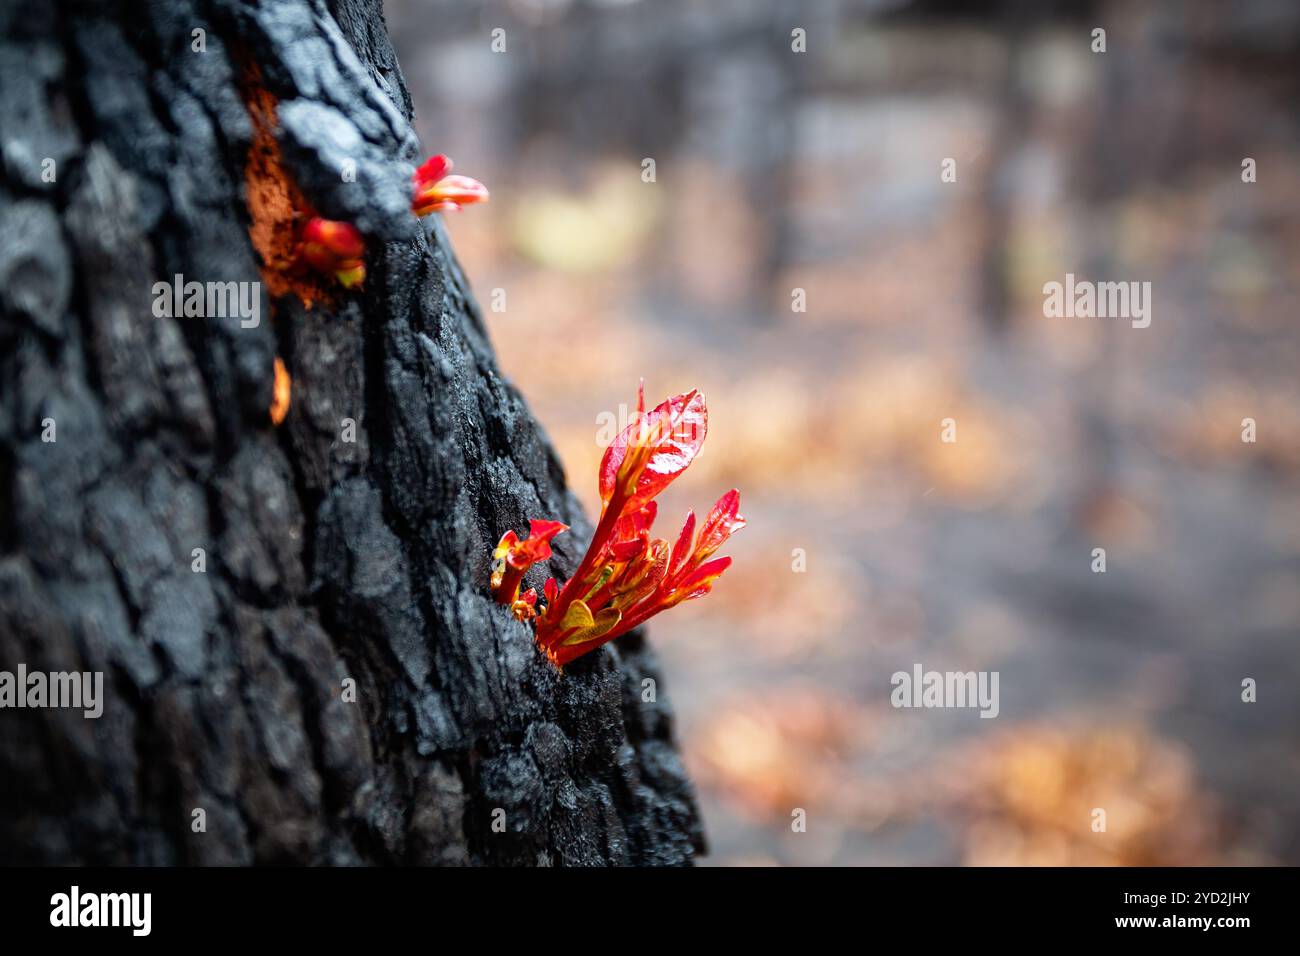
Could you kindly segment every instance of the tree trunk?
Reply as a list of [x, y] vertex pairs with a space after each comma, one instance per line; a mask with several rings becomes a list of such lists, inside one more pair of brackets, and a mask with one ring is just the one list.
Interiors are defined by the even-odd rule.
[[[543, 515], [571, 523], [549, 568], [535, 568], [528, 583], [572, 571], [590, 532], [545, 435], [497, 368], [481, 315], [436, 221], [409, 214], [411, 170], [420, 157], [407, 92], [376, 0], [168, 0], [85, 3], [28, 0], [0, 8], [0, 118], [4, 171], [0, 212], [0, 671], [103, 673], [102, 717], [69, 708], [0, 709], [0, 863], [221, 864], [271, 863], [679, 864], [704, 847], [690, 786], [675, 749], [653, 657], [634, 633], [557, 673], [533, 647], [530, 629], [488, 598], [490, 550], [502, 531]], [[285, 272], [298, 219], [308, 210], [354, 223], [367, 235], [367, 278], [360, 292]], [[248, 315], [160, 317], [155, 283], [260, 281], [260, 322]], [[291, 410], [277, 429], [268, 416], [277, 355], [292, 376]]]

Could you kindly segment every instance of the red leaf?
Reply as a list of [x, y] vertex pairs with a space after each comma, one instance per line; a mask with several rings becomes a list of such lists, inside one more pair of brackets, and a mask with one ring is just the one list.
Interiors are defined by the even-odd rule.
[[303, 232], [305, 242], [320, 247], [322, 251], [338, 259], [350, 259], [362, 257], [365, 251], [364, 240], [360, 232], [351, 224], [346, 222], [327, 220], [320, 217], [314, 217], [307, 222]]
[[446, 176], [451, 171], [453, 164], [450, 158], [444, 154], [438, 154], [431, 157], [417, 169], [414, 178], [418, 188], [434, 183]]
[[558, 521], [531, 519], [528, 538], [516, 544], [511, 548], [507, 558], [512, 565], [525, 570], [533, 563], [549, 559], [552, 554], [549, 541], [559, 533], [568, 530], [568, 526]]
[[599, 488], [602, 501], [607, 503], [613, 498], [621, 469], [631, 452], [640, 467], [634, 490], [623, 511], [639, 509], [657, 495], [690, 465], [698, 453], [707, 433], [707, 408], [704, 398], [696, 390], [667, 400], [647, 414], [640, 413], [611, 443], [603, 456], [599, 479]]
[[739, 493], [735, 488], [719, 498], [703, 523], [699, 539], [692, 557], [695, 562], [701, 561], [714, 553], [733, 533], [746, 525], [746, 519], [738, 514], [739, 500]]
[[[708, 593], [717, 577], [721, 575], [732, 562], [732, 558], [728, 556], [723, 556], [704, 563], [692, 572], [676, 587], [674, 596], [678, 601], [692, 599]], [[677, 594], [685, 594], [678, 599]]]
[[677, 541], [672, 551], [672, 556], [668, 576], [675, 577], [682, 569], [691, 555], [694, 535], [695, 517], [693, 509], [687, 515]]

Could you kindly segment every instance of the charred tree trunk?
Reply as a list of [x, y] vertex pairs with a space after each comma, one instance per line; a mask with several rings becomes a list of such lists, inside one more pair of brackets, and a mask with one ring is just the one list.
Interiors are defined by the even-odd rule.
[[[563, 579], [590, 532], [546, 438], [496, 366], [480, 313], [436, 222], [410, 216], [410, 173], [421, 152], [410, 126], [411, 106], [376, 0], [171, 0], [88, 3], [17, 0], [0, 5], [0, 119], [4, 170], [0, 211], [0, 671], [103, 673], [102, 717], [57, 708], [0, 710], [0, 863], [685, 863], [703, 846], [698, 817], [663, 702], [644, 692], [658, 671], [639, 635], [630, 635], [557, 673], [534, 649], [529, 630], [487, 597], [490, 549], [502, 531], [543, 515], [571, 523], [550, 571]], [[358, 293], [285, 273], [296, 217], [307, 210], [354, 223], [368, 236], [367, 279]], [[260, 317], [158, 317], [154, 283], [260, 281]], [[291, 411], [278, 429], [269, 417], [275, 356], [292, 374]]]

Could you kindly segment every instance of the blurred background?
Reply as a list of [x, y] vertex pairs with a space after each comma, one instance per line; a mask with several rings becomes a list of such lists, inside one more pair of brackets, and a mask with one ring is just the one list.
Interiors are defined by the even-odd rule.
[[[750, 525], [728, 545], [736, 561], [712, 594], [651, 623], [689, 765], [700, 791], [713, 864], [1300, 864], [1300, 343], [1296, 295], [1300, 277], [1300, 6], [1289, 0], [1072, 3], [517, 0], [479, 3], [387, 0], [386, 11], [426, 146], [490, 186], [493, 201], [447, 221], [505, 367], [557, 444], [570, 482], [594, 516], [601, 419], [634, 402], [639, 376], [653, 401], [698, 385], [710, 402], [710, 435], [701, 458], [660, 500], [661, 536], [735, 485]], [[998, 670], [1001, 714], [891, 708], [890, 675], [920, 662], [927, 670]], [[1152, 282], [1152, 325], [1138, 330], [1122, 319], [1044, 318], [1042, 285], [1070, 272], [1082, 279]], [[1107, 833], [1091, 832], [1094, 807], [1107, 809]], [[942, 419], [956, 419], [957, 442], [940, 442]], [[1242, 702], [1243, 679], [1258, 681], [1258, 702]], [[1257, 420], [1257, 442], [1242, 442], [1242, 419]], [[1242, 182], [1244, 158], [1256, 160], [1257, 183]], [[1095, 27], [1106, 29], [1106, 53], [1091, 51]], [[1096, 547], [1106, 548], [1106, 573], [1091, 571]], [[792, 832], [794, 809], [807, 812], [807, 833]], [[806, 53], [792, 51], [792, 30], [806, 31]], [[491, 51], [493, 29], [505, 30], [505, 53]], [[941, 182], [941, 163], [952, 158], [957, 181]], [[655, 160], [655, 182], [643, 182], [643, 159]]]

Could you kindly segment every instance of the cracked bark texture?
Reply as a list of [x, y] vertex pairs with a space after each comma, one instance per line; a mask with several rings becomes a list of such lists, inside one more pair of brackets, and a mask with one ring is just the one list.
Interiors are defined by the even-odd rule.
[[[574, 526], [528, 583], [573, 570], [590, 531], [547, 440], [495, 363], [481, 315], [436, 221], [411, 217], [409, 175], [422, 153], [410, 126], [411, 106], [376, 0], [126, 0], [90, 3], [8, 0], [0, 5], [0, 579], [0, 670], [103, 671], [104, 715], [96, 721], [69, 709], [0, 710], [0, 862], [144, 864], [357, 863], [512, 864], [681, 864], [704, 847], [698, 816], [663, 701], [643, 702], [643, 681], [660, 677], [639, 633], [589, 655], [558, 675], [534, 649], [530, 631], [487, 597], [490, 548], [502, 531], [548, 515]], [[272, 301], [263, 285], [261, 325], [244, 329], [237, 318], [155, 318], [153, 282], [258, 280], [243, 176], [254, 132], [242, 89], [251, 62], [276, 101], [284, 165], [321, 215], [353, 221], [369, 235], [366, 289], [306, 308], [292, 293]], [[293, 376], [293, 407], [280, 429], [268, 422], [274, 356], [283, 356]], [[206, 551], [206, 573], [192, 571], [194, 548]], [[356, 421], [356, 442], [342, 441], [343, 419]], [[344, 702], [340, 690], [353, 677], [359, 701]], [[206, 53], [192, 51], [193, 30], [205, 30]], [[55, 182], [41, 178], [44, 159], [55, 160]], [[206, 833], [191, 828], [197, 808], [206, 812]], [[356, 183], [340, 175], [347, 159], [356, 162]], [[55, 422], [55, 442], [42, 441], [45, 420]]]

